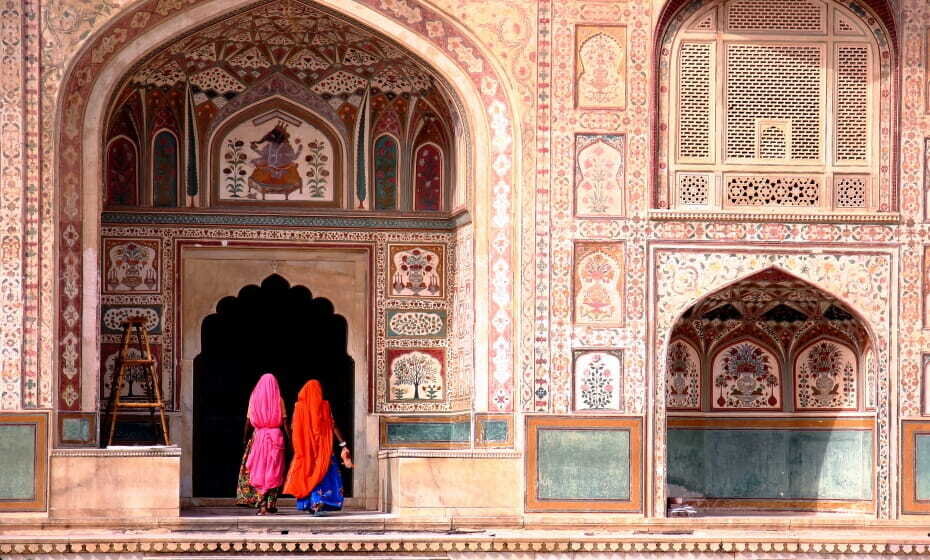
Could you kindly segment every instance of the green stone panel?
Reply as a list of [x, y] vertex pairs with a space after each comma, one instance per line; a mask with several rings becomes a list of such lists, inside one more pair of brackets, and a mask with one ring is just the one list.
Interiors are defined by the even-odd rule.
[[916, 490], [916, 496], [917, 500], [930, 500], [930, 434], [918, 434], [916, 437], [916, 464], [915, 468]]
[[387, 443], [443, 443], [452, 442], [457, 443], [470, 441], [470, 422], [448, 423], [430, 422], [422, 423], [387, 423]]
[[62, 421], [62, 439], [69, 441], [86, 441], [90, 440], [90, 422], [88, 418], [64, 418]]
[[729, 430], [669, 429], [668, 434], [668, 483], [705, 497], [722, 498], [793, 499], [845, 499], [868, 500], [872, 494], [872, 433], [860, 430], [783, 430], [763, 429]]
[[36, 425], [0, 425], [0, 500], [14, 500], [21, 501], [35, 499], [35, 464], [36, 442]]
[[630, 432], [625, 429], [552, 429], [540, 428], [538, 432], [537, 499], [568, 500], [630, 500]]
[[484, 422], [483, 423], [482, 440], [488, 442], [502, 442], [507, 441], [508, 435], [508, 423], [505, 421], [489, 420]]

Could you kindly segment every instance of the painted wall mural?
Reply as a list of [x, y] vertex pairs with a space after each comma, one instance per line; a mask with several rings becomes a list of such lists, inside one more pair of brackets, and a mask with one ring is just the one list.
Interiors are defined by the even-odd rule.
[[623, 410], [622, 390], [623, 382], [623, 356], [621, 350], [574, 350], [573, 355], [574, 389], [574, 399], [576, 411], [610, 411], [617, 412]]
[[418, 348], [414, 349], [402, 348], [389, 348], [386, 352], [387, 372], [389, 383], [388, 401], [440, 401], [444, 399], [445, 373], [445, 350], [440, 348]]
[[414, 161], [414, 170], [415, 174], [414, 187], [414, 210], [421, 211], [437, 211], [442, 209], [442, 201], [444, 166], [442, 150], [434, 144], [425, 144], [416, 149]]
[[855, 410], [857, 406], [858, 363], [855, 352], [851, 348], [829, 340], [814, 343], [797, 356], [795, 368], [795, 406], [798, 411], [809, 410]]
[[730, 346], [719, 352], [713, 363], [712, 377], [713, 381], [712, 400], [711, 408], [716, 410], [733, 409], [764, 409], [777, 410], [781, 408], [780, 392], [782, 380], [782, 375], [774, 355], [760, 346], [747, 340]]
[[110, 206], [135, 206], [138, 202], [138, 177], [140, 161], [137, 145], [125, 136], [121, 136], [112, 140], [109, 144], [106, 151], [106, 204]]
[[281, 202], [334, 202], [336, 188], [334, 183], [338, 178], [335, 166], [334, 147], [328, 137], [318, 128], [311, 123], [282, 111], [276, 111], [243, 121], [219, 139], [219, 159], [215, 162], [217, 183], [215, 187], [219, 200], [226, 203]]
[[152, 169], [152, 177], [151, 181], [155, 207], [178, 207], [178, 195], [180, 166], [179, 149], [177, 137], [171, 131], [163, 130], [156, 135], [153, 141], [151, 161]]
[[382, 135], [376, 139], [372, 156], [374, 188], [375, 210], [391, 210], [398, 208], [399, 184], [398, 166], [399, 160], [399, 148], [396, 139], [387, 135]]
[[619, 326], [623, 325], [624, 271], [624, 243], [601, 243], [579, 242], [575, 244], [574, 265], [574, 307], [576, 324], [607, 326]]
[[700, 359], [696, 350], [689, 344], [680, 340], [670, 342], [667, 363], [668, 372], [667, 376], [668, 380], [666, 390], [667, 405], [668, 409], [681, 410], [701, 410], [701, 378]]
[[388, 276], [387, 281], [388, 297], [396, 297], [407, 298], [411, 297], [440, 298], [444, 296], [445, 269], [443, 246], [431, 246], [388, 245]]
[[[101, 400], [104, 408], [112, 397], [118, 371], [117, 366], [119, 362], [120, 344], [116, 343], [103, 343], [101, 347], [101, 367], [100, 371], [101, 383]], [[121, 398], [128, 401], [137, 400], [145, 400], [147, 388], [146, 381], [148, 376], [141, 366], [127, 367], [126, 376], [126, 382], [121, 393]], [[155, 371], [160, 371], [161, 365], [161, 344], [151, 344], [152, 357], [155, 361]], [[131, 347], [128, 351], [127, 355], [129, 359], [142, 359], [142, 352], [136, 347]], [[163, 387], [163, 391], [167, 388]]]
[[103, 274], [104, 278], [103, 293], [158, 293], [160, 284], [159, 264], [160, 252], [160, 242], [156, 239], [103, 239]]
[[162, 305], [124, 305], [102, 304], [101, 309], [101, 330], [103, 334], [122, 335], [125, 323], [129, 318], [142, 317], [145, 321], [142, 327], [150, 334], [162, 334], [162, 323], [161, 319]]
[[[182, 371], [176, 367], [179, 337], [186, 336], [178, 331], [176, 299], [180, 290], [179, 265], [180, 247], [216, 243], [221, 239], [230, 244], [245, 244], [257, 250], [285, 243], [309, 246], [325, 244], [335, 251], [348, 243], [355, 252], [359, 246], [369, 246], [373, 254], [372, 267], [372, 353], [369, 357], [373, 385], [372, 406], [374, 412], [444, 412], [467, 409], [473, 403], [473, 324], [456, 322], [457, 311], [452, 306], [453, 297], [463, 297], [470, 302], [469, 289], [464, 285], [461, 291], [446, 274], [444, 258], [457, 258], [457, 237], [448, 231], [398, 231], [294, 229], [148, 226], [105, 224], [103, 242], [108, 248], [144, 244], [158, 254], [156, 291], [149, 293], [124, 290], [102, 294], [100, 324], [101, 364], [106, 367], [106, 358], [117, 351], [125, 318], [143, 316], [152, 346], [159, 349], [159, 369], [169, 410], [177, 410]], [[427, 250], [435, 259], [441, 257], [433, 272], [443, 284], [435, 297], [404, 296], [388, 299], [388, 252]], [[432, 358], [411, 365], [435, 365], [434, 359], [441, 363], [438, 394], [431, 371], [405, 370], [399, 378], [390, 379], [389, 360], [413, 348]], [[407, 382], [419, 378], [419, 388]], [[462, 241], [470, 253], [467, 235]], [[387, 243], [388, 238], [405, 243]], [[452, 340], [452, 332], [458, 333], [456, 340]]]
[[442, 310], [408, 310], [388, 309], [386, 313], [386, 337], [391, 338], [445, 338], [447, 331], [447, 313]]
[[624, 109], [626, 105], [626, 71], [627, 65], [626, 28], [622, 26], [598, 26], [578, 25], [575, 32], [576, 38], [575, 66], [577, 95], [577, 108], [582, 109]]
[[624, 178], [625, 136], [620, 134], [576, 134], [575, 139], [575, 164], [574, 185], [575, 213], [577, 217], [619, 217], [625, 214], [625, 182]]

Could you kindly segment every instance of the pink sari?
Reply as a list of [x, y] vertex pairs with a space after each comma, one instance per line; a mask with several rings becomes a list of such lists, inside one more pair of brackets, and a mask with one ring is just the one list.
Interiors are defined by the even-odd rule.
[[264, 494], [274, 488], [282, 486], [284, 479], [285, 447], [284, 436], [281, 428], [283, 424], [284, 416], [283, 404], [276, 378], [268, 372], [261, 377], [250, 397], [248, 413], [249, 422], [254, 428], [252, 447], [246, 463], [249, 475], [249, 482], [259, 493]]

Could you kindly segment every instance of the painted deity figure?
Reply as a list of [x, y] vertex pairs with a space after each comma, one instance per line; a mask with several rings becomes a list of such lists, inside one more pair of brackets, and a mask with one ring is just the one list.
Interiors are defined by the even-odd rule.
[[250, 197], [255, 197], [250, 192], [254, 190], [260, 192], [264, 201], [266, 194], [283, 194], [286, 200], [291, 192], [298, 190], [302, 192], [303, 186], [298, 167], [297, 160], [303, 148], [298, 141], [296, 152], [292, 146], [286, 123], [280, 122], [258, 141], [252, 141], [249, 146], [259, 157], [250, 160], [254, 168], [248, 180]]

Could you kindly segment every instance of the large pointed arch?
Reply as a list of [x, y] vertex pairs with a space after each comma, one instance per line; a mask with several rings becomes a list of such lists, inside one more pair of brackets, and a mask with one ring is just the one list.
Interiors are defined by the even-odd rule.
[[[314, 3], [357, 23], [374, 28], [398, 44], [425, 59], [451, 84], [463, 105], [466, 126], [476, 148], [464, 169], [483, 170], [472, 177], [464, 173], [459, 179], [475, 184], [467, 189], [476, 195], [468, 209], [474, 214], [476, 257], [489, 262], [490, 267], [475, 267], [476, 296], [489, 302], [476, 311], [477, 334], [475, 354], [488, 356], [487, 361], [475, 363], [477, 407], [512, 412], [514, 393], [514, 330], [515, 240], [514, 219], [515, 180], [520, 176], [519, 163], [513, 156], [519, 128], [515, 127], [512, 95], [496, 63], [486, 56], [477, 42], [442, 14], [424, 3], [387, 4], [373, 0], [320, 0]], [[202, 0], [176, 6], [155, 0], [147, 0], [127, 9], [87, 42], [66, 72], [58, 108], [58, 146], [68, 146], [57, 153], [57, 199], [61, 201], [56, 228], [58, 277], [57, 328], [59, 341], [57, 371], [57, 408], [64, 410], [94, 409], [97, 336], [95, 322], [99, 277], [93, 266], [98, 256], [101, 206], [99, 167], [93, 163], [100, 159], [99, 132], [105, 117], [106, 103], [124, 71], [134, 65], [144, 54], [221, 13], [259, 4], [251, 0]]]

